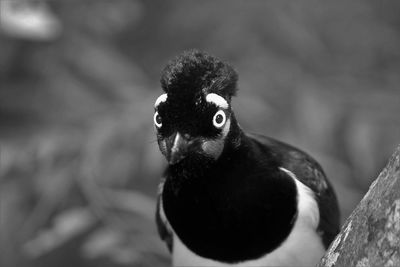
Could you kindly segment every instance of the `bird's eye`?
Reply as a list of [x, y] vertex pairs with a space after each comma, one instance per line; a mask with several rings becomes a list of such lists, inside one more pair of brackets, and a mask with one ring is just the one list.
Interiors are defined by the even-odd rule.
[[154, 123], [158, 129], [159, 128], [162, 126], [162, 119], [158, 112], [156, 111], [154, 115]]
[[225, 124], [226, 120], [226, 116], [224, 111], [222, 110], [218, 110], [220, 111], [216, 112], [213, 118], [213, 124], [216, 128], [220, 128]]

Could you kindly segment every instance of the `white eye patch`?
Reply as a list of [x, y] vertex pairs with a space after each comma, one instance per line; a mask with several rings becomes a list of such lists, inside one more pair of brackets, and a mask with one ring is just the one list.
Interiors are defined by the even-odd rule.
[[166, 92], [165, 94], [160, 95], [155, 102], [154, 107], [157, 108], [159, 104], [166, 101], [168, 96], [167, 96]]
[[154, 123], [155, 124], [157, 128], [161, 128], [162, 124], [162, 119], [158, 112], [156, 111], [153, 117]]
[[222, 97], [220, 95], [213, 93], [211, 93], [206, 96], [206, 101], [210, 103], [212, 103], [221, 108], [226, 109], [230, 106], [229, 105], [227, 101]]
[[219, 110], [218, 113], [217, 111], [213, 118], [213, 124], [216, 128], [220, 128], [225, 124], [226, 120], [226, 116], [224, 111], [223, 110]]

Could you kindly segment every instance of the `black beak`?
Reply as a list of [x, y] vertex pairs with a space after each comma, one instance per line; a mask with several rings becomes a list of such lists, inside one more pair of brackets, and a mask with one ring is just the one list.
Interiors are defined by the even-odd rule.
[[178, 132], [174, 134], [168, 138], [167, 143], [167, 150], [166, 157], [170, 165], [171, 164], [172, 165], [177, 163], [186, 157], [193, 143], [193, 141], [183, 136]]

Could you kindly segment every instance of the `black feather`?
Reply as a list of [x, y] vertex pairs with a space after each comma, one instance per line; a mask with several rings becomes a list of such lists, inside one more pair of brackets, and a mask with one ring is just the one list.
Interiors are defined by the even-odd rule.
[[156, 222], [158, 233], [161, 238], [166, 244], [169, 251], [172, 252], [173, 244], [173, 235], [172, 230], [162, 213], [162, 206], [161, 208], [162, 202], [162, 194], [165, 181], [165, 178], [161, 178], [157, 194], [157, 199], [156, 212], [155, 216], [156, 218]]
[[294, 224], [297, 215], [296, 210], [296, 187], [294, 181], [278, 169], [279, 163], [268, 148], [253, 140], [245, 137], [242, 132], [241, 137], [241, 144], [237, 149], [231, 142], [218, 160], [213, 164], [193, 164], [192, 159], [185, 159], [177, 164], [168, 167], [165, 184], [163, 188], [162, 198], [163, 206], [167, 219], [180, 239], [190, 250], [203, 257], [227, 263], [237, 263], [248, 260], [256, 259], [276, 249], [288, 236]]
[[319, 208], [320, 218], [319, 224], [317, 229], [321, 236], [326, 250], [335, 237], [339, 233], [340, 227], [340, 214], [336, 196], [332, 186], [326, 176], [322, 168], [319, 163], [306, 153], [292, 146], [269, 137], [256, 134], [248, 134], [249, 137], [272, 149], [281, 163], [281, 166], [293, 172], [300, 181], [307, 186], [314, 192], [317, 202]]
[[166, 244], [169, 251], [172, 252], [173, 243], [173, 239], [172, 232], [167, 226], [165, 221], [162, 219], [161, 214], [161, 194], [157, 196], [156, 216], [156, 222], [158, 233], [161, 238]]
[[170, 95], [181, 95], [179, 96], [189, 95], [189, 98], [195, 99], [202, 94], [215, 93], [224, 97], [228, 100], [236, 94], [238, 75], [232, 66], [204, 52], [193, 49], [184, 52], [173, 60], [169, 62], [162, 72], [161, 81], [161, 85], [164, 91]]

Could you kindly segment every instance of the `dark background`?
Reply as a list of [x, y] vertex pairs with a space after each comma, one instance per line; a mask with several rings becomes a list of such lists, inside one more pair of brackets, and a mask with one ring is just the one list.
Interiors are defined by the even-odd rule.
[[[0, 153], [0, 265], [5, 267], [22, 266], [90, 266], [151, 266], [168, 265], [169, 258], [166, 248], [158, 238], [153, 218], [158, 180], [165, 164], [157, 148], [152, 122], [153, 103], [161, 93], [159, 82], [160, 71], [169, 59], [189, 48], [199, 48], [230, 62], [239, 73], [239, 93], [232, 105], [244, 130], [269, 135], [299, 147], [313, 155], [322, 165], [336, 190], [344, 220], [354, 208], [383, 167], [400, 140], [400, 3], [396, 1], [332, 1], [328, 2], [248, 1], [110, 1], [106, 0], [37, 2], [26, 0], [1, 0], [0, 53]], [[10, 23], [9, 2], [23, 3], [17, 8], [40, 13], [44, 22], [26, 30], [16, 22]]]

